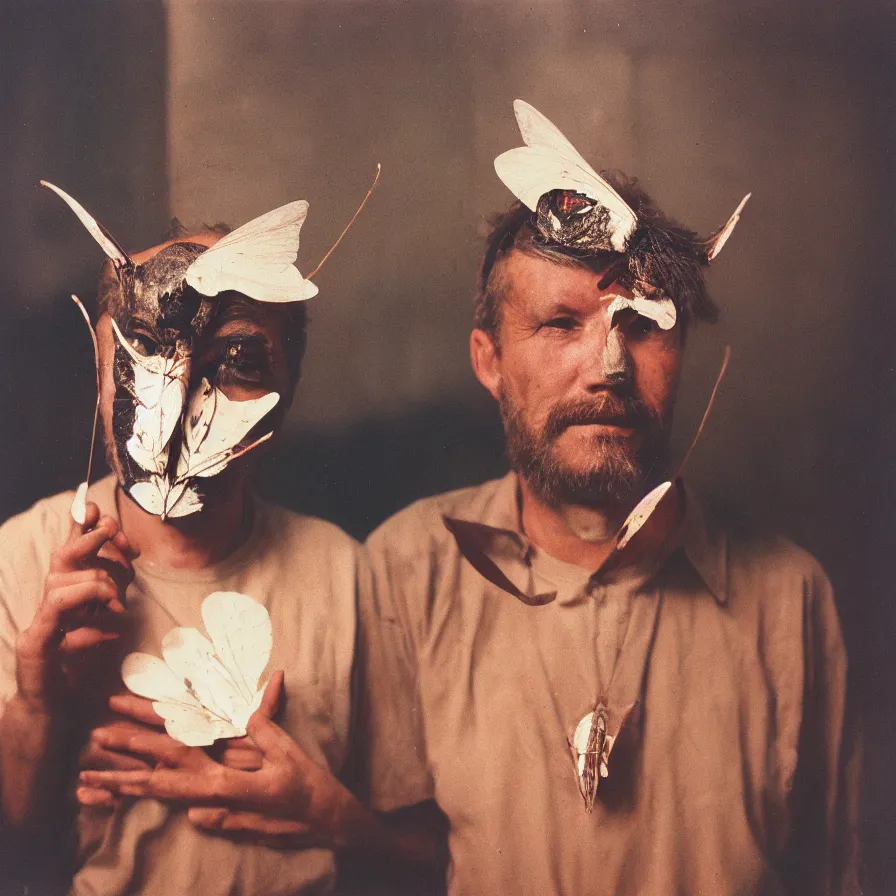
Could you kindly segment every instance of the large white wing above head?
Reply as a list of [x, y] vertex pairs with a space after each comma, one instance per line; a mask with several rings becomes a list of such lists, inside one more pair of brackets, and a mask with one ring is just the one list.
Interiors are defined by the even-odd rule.
[[223, 238], [196, 259], [187, 270], [185, 277], [187, 283], [201, 294], [211, 297], [232, 289], [260, 302], [283, 303], [307, 300], [318, 293], [317, 286], [302, 277], [295, 265], [298, 255], [300, 230], [309, 209], [308, 201], [298, 200], [273, 210], [245, 224]]
[[613, 247], [618, 251], [624, 251], [627, 242], [637, 225], [637, 217], [606, 181], [589, 169], [585, 169], [562, 158], [546, 147], [520, 147], [504, 152], [496, 158], [494, 164], [497, 175], [516, 197], [532, 211], [537, 211], [538, 202], [541, 196], [553, 190], [569, 190], [582, 193], [609, 211]]
[[536, 211], [539, 197], [555, 189], [573, 190], [583, 193], [607, 209], [610, 215], [613, 246], [622, 252], [629, 238], [637, 226], [637, 216], [611, 185], [594, 170], [556, 126], [534, 107], [518, 98], [514, 103], [515, 114], [525, 146], [505, 152], [495, 159], [495, 169], [500, 179], [532, 211]]

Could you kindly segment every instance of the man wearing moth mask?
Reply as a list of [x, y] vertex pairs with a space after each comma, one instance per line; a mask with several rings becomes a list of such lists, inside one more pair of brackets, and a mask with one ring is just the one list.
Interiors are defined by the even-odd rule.
[[[76, 201], [55, 187], [108, 255], [98, 293], [97, 351], [99, 410], [112, 475], [40, 502], [0, 527], [0, 789], [5, 829], [32, 863], [65, 845], [73, 893], [295, 894], [328, 892], [335, 878], [335, 850], [352, 851], [376, 841], [385, 853], [395, 849], [413, 865], [429, 858], [430, 840], [405, 839], [361, 806], [339, 779], [346, 774], [352, 714], [350, 687], [355, 659], [356, 591], [361, 570], [358, 544], [333, 525], [264, 503], [251, 493], [250, 452], [275, 435], [291, 402], [305, 348], [305, 301], [318, 291], [293, 265], [307, 202], [292, 202], [224, 236], [216, 231], [181, 236], [139, 254], [128, 255]], [[259, 748], [254, 737], [290, 738], [292, 767], [302, 769], [303, 842], [288, 850], [206, 834], [207, 820], [189, 815], [182, 804], [124, 797], [78, 783], [78, 765], [147, 771], [168, 763], [198, 769], [208, 782], [212, 755], [230, 767], [276, 778], [280, 770]], [[122, 692], [122, 677], [130, 690], [156, 702]], [[82, 805], [71, 819], [75, 794]]]

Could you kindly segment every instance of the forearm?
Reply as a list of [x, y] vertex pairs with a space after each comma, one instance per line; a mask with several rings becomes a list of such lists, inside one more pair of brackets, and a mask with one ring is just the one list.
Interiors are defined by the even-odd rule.
[[58, 715], [30, 704], [17, 694], [7, 704], [0, 720], [0, 791], [4, 821], [16, 830], [42, 830], [51, 826], [59, 819], [67, 765], [67, 749], [70, 739], [68, 728]]

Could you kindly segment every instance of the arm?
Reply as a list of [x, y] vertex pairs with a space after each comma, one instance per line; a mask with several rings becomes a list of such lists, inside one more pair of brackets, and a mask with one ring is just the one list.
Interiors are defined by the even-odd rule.
[[72, 758], [73, 718], [66, 705], [77, 687], [77, 676], [72, 663], [98, 644], [118, 637], [114, 619], [124, 613], [122, 595], [133, 575], [129, 543], [112, 518], [100, 516], [97, 506], [90, 504], [84, 526], [73, 523], [67, 541], [53, 553], [40, 605], [32, 622], [16, 639], [16, 691], [6, 705], [0, 724], [0, 797], [4, 821], [14, 830], [25, 831], [50, 829], [60, 816], [67, 771]]

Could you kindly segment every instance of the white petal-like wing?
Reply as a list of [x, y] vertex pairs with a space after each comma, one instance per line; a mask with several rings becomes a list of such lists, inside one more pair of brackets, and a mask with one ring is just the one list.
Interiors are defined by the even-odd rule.
[[207, 596], [202, 605], [202, 617], [204, 625], [218, 655], [236, 682], [247, 702], [251, 704], [256, 697], [259, 680], [269, 660], [272, 648], [272, 629], [270, 617], [265, 607], [249, 596], [235, 592], [216, 592]]
[[84, 524], [86, 517], [86, 503], [88, 484], [85, 480], [79, 485], [74, 499], [71, 506], [70, 512], [74, 521], [80, 525]]
[[233, 677], [217, 655], [211, 642], [194, 628], [175, 628], [166, 635], [162, 642], [162, 654], [166, 663], [184, 683], [189, 691], [194, 694], [202, 705], [218, 718], [230, 720], [238, 713], [245, 709], [247, 702]]
[[288, 302], [305, 300], [314, 296], [318, 291], [315, 285], [302, 277], [295, 265], [298, 254], [301, 228], [310, 207], [305, 200], [299, 200], [273, 210], [249, 222], [223, 238], [196, 259], [187, 270], [185, 279], [189, 285], [205, 296], [214, 296], [225, 290], [235, 290], [261, 302]]
[[177, 472], [178, 477], [196, 476], [205, 477], [217, 475], [227, 464], [237, 452], [238, 446], [252, 428], [264, 418], [279, 401], [279, 394], [275, 392], [268, 393], [256, 399], [241, 401], [230, 400], [219, 388], [210, 386], [205, 379], [199, 389], [194, 392], [188, 410], [185, 437]]
[[573, 190], [584, 194], [599, 203], [609, 212], [613, 248], [623, 252], [628, 239], [637, 226], [637, 216], [610, 184], [595, 171], [555, 125], [528, 103], [518, 99], [514, 103], [514, 110], [525, 146], [501, 154], [495, 161], [496, 172], [505, 184], [530, 210], [535, 211], [540, 196], [555, 189]]
[[625, 309], [631, 309], [642, 316], [655, 321], [661, 329], [668, 330], [675, 326], [677, 315], [674, 303], [669, 298], [655, 299], [648, 299], [637, 296], [631, 299], [623, 296], [616, 296], [607, 308], [607, 313], [611, 324], [616, 313]]
[[711, 262], [718, 256], [740, 219], [741, 213], [747, 202], [751, 196], [749, 192], [741, 201], [735, 211], [724, 226], [714, 235], [710, 239], [710, 243], [707, 253], [707, 261]]
[[167, 733], [175, 739], [189, 746], [208, 746], [218, 739], [243, 736], [246, 732], [245, 725], [241, 728], [226, 719], [219, 718], [200, 705], [191, 706], [163, 701], [153, 702], [153, 708], [164, 719]]
[[643, 527], [672, 485], [671, 480], [662, 483], [648, 493], [645, 497], [641, 499], [626, 519], [620, 531], [619, 539], [617, 543], [617, 549], [622, 550], [639, 530]]
[[187, 689], [183, 681], [177, 677], [170, 667], [160, 659], [150, 654], [136, 652], [127, 655], [122, 663], [121, 672], [122, 679], [127, 688], [135, 694], [149, 699], [179, 702], [198, 705], [198, 700]]

